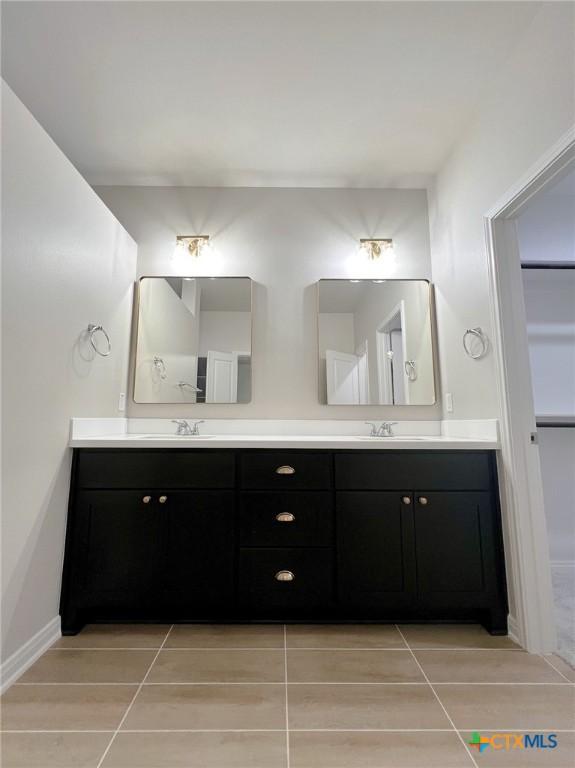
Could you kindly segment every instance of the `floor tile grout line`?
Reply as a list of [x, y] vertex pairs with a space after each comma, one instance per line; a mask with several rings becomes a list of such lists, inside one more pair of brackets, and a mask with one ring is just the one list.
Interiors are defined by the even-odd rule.
[[[284, 649], [283, 645], [275, 647], [266, 646], [262, 647], [240, 646], [173, 646], [161, 649], [165, 652], [176, 651], [271, 651], [279, 652]], [[410, 646], [398, 648], [381, 646], [373, 647], [364, 647], [356, 646], [350, 647], [328, 646], [288, 646], [287, 651], [379, 651], [402, 652], [410, 651]], [[526, 655], [532, 655], [523, 649], [507, 648], [461, 647], [443, 648], [431, 646], [413, 647], [413, 651], [430, 651], [446, 653], [470, 651], [477, 652], [505, 652], [518, 653]], [[152, 647], [114, 647], [74, 647], [50, 648], [44, 653], [65, 652], [124, 651], [133, 651], [152, 652], [157, 651], [160, 646]]]
[[106, 757], [110, 750], [115, 739], [127, 717], [146, 680], [149, 675], [167, 640], [174, 626], [173, 623], [167, 631], [162, 644], [155, 655], [142, 681], [138, 687], [134, 695], [109, 742], [96, 767], [97, 768], [101, 768]]
[[444, 713], [472, 762], [472, 763], [475, 768], [479, 768], [467, 744], [456, 727], [452, 719], [430, 681], [422, 666], [415, 655], [398, 625], [396, 625], [396, 629], [400, 633], [411, 653], [413, 659], [419, 668], [437, 701], [443, 710]]
[[558, 669], [545, 655], [541, 654], [539, 654], [542, 659], [563, 678], [568, 682], [573, 684], [574, 681], [569, 680], [569, 678]]
[[[99, 687], [108, 686], [131, 687], [140, 686], [144, 687], [161, 686], [277, 686], [284, 685], [285, 680], [269, 681], [216, 681], [187, 681], [149, 682], [143, 683], [131, 682], [44, 682], [14, 683], [10, 688], [27, 687]], [[490, 681], [435, 681], [432, 685], [441, 686], [518, 686], [575, 687], [575, 682], [567, 680], [559, 682], [517, 681], [512, 682]], [[398, 686], [419, 686], [426, 685], [426, 681], [385, 681], [379, 682], [357, 681], [325, 681], [305, 680], [303, 681], [292, 681], [288, 683], [295, 686], [304, 685], [326, 686], [331, 685]]]
[[287, 768], [290, 768], [290, 746], [289, 723], [288, 686], [288, 666], [287, 643], [287, 625], [283, 624], [284, 642], [284, 666], [285, 688], [285, 717], [286, 739], [286, 757], [287, 761], [286, 764]]
[[[453, 728], [448, 728], [314, 728], [291, 728], [290, 732], [313, 733], [317, 732], [328, 733], [403, 733], [424, 732], [453, 733]], [[229, 728], [209, 729], [123, 729], [122, 733], [142, 734], [149, 733], [249, 733], [253, 732], [262, 733], [285, 733], [285, 728], [269, 729], [250, 728], [246, 729], [233, 729]], [[52, 734], [56, 733], [71, 734], [114, 734], [115, 730], [97, 730], [33, 729], [22, 730], [7, 729], [0, 730], [1, 734]], [[559, 729], [546, 727], [542, 728], [519, 728], [498, 726], [497, 728], [481, 728], [485, 731], [502, 732], [510, 731], [520, 733], [571, 733], [575, 734], [575, 729]], [[460, 728], [458, 732], [473, 732], [473, 728]]]

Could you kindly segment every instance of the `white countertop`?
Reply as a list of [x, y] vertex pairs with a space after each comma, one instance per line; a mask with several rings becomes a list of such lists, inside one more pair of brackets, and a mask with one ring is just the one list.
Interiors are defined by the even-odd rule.
[[[498, 448], [497, 430], [488, 429], [484, 426], [475, 430], [467, 426], [458, 430], [451, 425], [448, 430], [443, 430], [440, 422], [431, 422], [420, 428], [433, 434], [413, 434], [416, 423], [404, 422], [397, 425], [394, 437], [380, 438], [368, 438], [366, 426], [347, 423], [338, 427], [342, 431], [356, 430], [356, 434], [337, 434], [338, 423], [328, 422], [318, 427], [317, 422], [311, 423], [296, 422], [282, 424], [281, 433], [268, 433], [267, 426], [278, 426], [278, 421], [257, 426], [252, 422], [244, 422], [246, 433], [239, 432], [241, 422], [228, 425], [230, 433], [222, 433], [223, 425], [214, 420], [200, 426], [203, 433], [199, 437], [177, 436], [171, 431], [176, 429], [169, 420], [85, 419], [73, 419], [69, 445], [73, 448], [262, 448], [291, 449], [360, 449], [395, 450], [399, 449], [426, 450], [434, 449], [485, 450]], [[289, 433], [297, 424], [302, 426], [302, 433]], [[304, 434], [310, 431], [316, 431], [323, 427], [324, 434]], [[458, 432], [462, 434], [442, 434], [442, 431]], [[141, 427], [148, 427], [149, 431], [144, 431]]]

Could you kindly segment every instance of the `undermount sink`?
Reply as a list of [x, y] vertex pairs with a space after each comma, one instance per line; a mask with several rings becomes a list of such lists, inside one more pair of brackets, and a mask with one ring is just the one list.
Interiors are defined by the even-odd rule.
[[421, 441], [430, 441], [437, 440], [439, 436], [424, 436], [402, 435], [394, 435], [390, 436], [358, 436], [357, 439], [369, 441], [389, 441], [398, 440]]
[[211, 435], [181, 435], [171, 434], [154, 433], [150, 434], [133, 434], [129, 436], [135, 439], [141, 439], [182, 440], [186, 440], [190, 439], [195, 440], [209, 439], [215, 436]]

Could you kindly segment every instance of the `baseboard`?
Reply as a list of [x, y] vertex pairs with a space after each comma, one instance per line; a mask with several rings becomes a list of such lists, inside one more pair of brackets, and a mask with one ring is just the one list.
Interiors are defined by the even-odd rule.
[[522, 647], [519, 637], [519, 630], [518, 623], [514, 616], [510, 614], [508, 616], [508, 634], [509, 638]]
[[36, 633], [36, 634], [0, 665], [0, 693], [2, 693], [20, 677], [53, 643], [61, 637], [60, 619], [58, 615]]
[[554, 560], [556, 561], [551, 561], [550, 564], [551, 568], [568, 567], [575, 567], [575, 561], [573, 560]]

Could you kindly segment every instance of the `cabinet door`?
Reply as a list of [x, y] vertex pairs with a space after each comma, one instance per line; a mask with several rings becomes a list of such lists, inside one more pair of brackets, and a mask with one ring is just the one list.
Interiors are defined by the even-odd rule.
[[440, 607], [444, 605], [454, 608], [466, 608], [482, 604], [486, 595], [494, 591], [497, 565], [496, 561], [493, 511], [489, 492], [433, 492], [417, 491], [415, 495], [415, 526], [418, 596], [423, 604]]
[[191, 491], [187, 492], [166, 492], [164, 511], [167, 528], [169, 559], [169, 576], [164, 600], [175, 618], [190, 619], [210, 617], [230, 609], [234, 601], [235, 521], [235, 493], [228, 491]]
[[337, 547], [338, 575], [338, 599], [342, 606], [371, 608], [370, 616], [392, 617], [393, 610], [408, 606], [415, 594], [415, 576], [413, 534], [413, 502], [411, 493], [383, 492], [337, 492], [336, 497]]
[[86, 603], [99, 609], [128, 608], [130, 615], [144, 615], [147, 607], [153, 607], [155, 598], [159, 591], [167, 563], [166, 538], [161, 506], [157, 494], [151, 494], [147, 491], [91, 491], [80, 494], [78, 511], [83, 520], [84, 542], [85, 546], [84, 593]]

